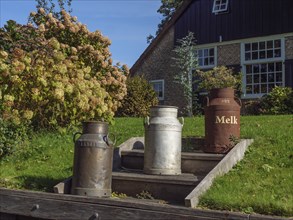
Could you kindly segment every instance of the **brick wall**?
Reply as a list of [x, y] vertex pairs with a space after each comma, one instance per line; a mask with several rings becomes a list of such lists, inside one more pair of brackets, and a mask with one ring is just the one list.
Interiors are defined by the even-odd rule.
[[232, 65], [236, 65], [241, 63], [240, 52], [240, 43], [233, 43], [235, 44], [231, 44], [218, 46], [217, 51], [218, 61], [217, 65], [219, 66], [223, 65], [227, 66]]
[[157, 80], [164, 79], [164, 87], [165, 85], [164, 92], [165, 92], [164, 97], [164, 101], [161, 103], [165, 105], [170, 105], [179, 107], [179, 113], [184, 112], [184, 107], [187, 105], [183, 97], [183, 93], [181, 87], [177, 84], [173, 82], [173, 75], [177, 72], [174, 66], [174, 61], [170, 58], [173, 56], [174, 42], [174, 29], [172, 26], [168, 31], [161, 40], [156, 46], [148, 55], [144, 60], [142, 64], [132, 73], [135, 75], [141, 75], [145, 77], [148, 81], [153, 80]]
[[285, 59], [293, 59], [293, 36], [289, 36], [291, 37], [286, 37], [285, 40]]

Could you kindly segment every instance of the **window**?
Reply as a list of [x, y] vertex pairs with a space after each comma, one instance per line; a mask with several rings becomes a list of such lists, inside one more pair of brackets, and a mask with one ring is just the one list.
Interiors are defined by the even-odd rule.
[[217, 14], [221, 12], [225, 12], [228, 11], [228, 0], [214, 0], [213, 7], [213, 13]]
[[203, 49], [199, 49], [197, 50], [198, 62], [199, 68], [213, 68], [215, 65], [215, 58], [216, 60], [215, 53], [215, 49], [213, 48], [207, 48]]
[[281, 40], [279, 39], [275, 40], [264, 41], [249, 43], [245, 43], [245, 61], [254, 60], [272, 59], [281, 57]]
[[261, 94], [261, 95], [269, 93], [275, 86], [283, 86], [283, 67], [282, 62], [269, 62], [271, 63], [267, 63], [255, 64], [245, 65], [246, 79], [246, 92], [247, 96], [252, 94], [257, 95]]
[[276, 86], [284, 86], [284, 66], [283, 68], [284, 57], [283, 53], [284, 51], [284, 43], [282, 39], [277, 39], [273, 40], [266, 40], [255, 42], [251, 42], [242, 44], [242, 64], [244, 71], [244, 93], [246, 98], [256, 98], [268, 93]]
[[153, 87], [155, 91], [157, 94], [159, 100], [164, 100], [164, 80], [153, 80], [151, 81], [150, 82], [150, 83]]

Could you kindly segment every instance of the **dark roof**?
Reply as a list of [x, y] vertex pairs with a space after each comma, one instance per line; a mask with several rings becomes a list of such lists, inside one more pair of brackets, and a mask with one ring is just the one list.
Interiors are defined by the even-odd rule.
[[133, 74], [143, 61], [148, 55], [148, 54], [152, 52], [157, 45], [161, 40], [165, 34], [169, 29], [169, 28], [173, 26], [174, 24], [182, 14], [185, 11], [192, 1], [193, 0], [184, 0], [183, 3], [179, 9], [177, 9], [177, 10], [172, 17], [163, 27], [159, 34], [154, 38], [150, 44], [141, 55], [135, 63], [132, 67], [131, 66], [130, 73], [131, 77]]

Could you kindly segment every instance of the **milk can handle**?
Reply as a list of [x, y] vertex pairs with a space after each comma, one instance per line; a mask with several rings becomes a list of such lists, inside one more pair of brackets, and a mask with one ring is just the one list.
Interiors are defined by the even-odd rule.
[[205, 97], [206, 101], [206, 106], [209, 106], [209, 97], [207, 96]]
[[144, 119], [144, 125], [148, 125], [148, 127], [150, 123], [149, 122], [149, 116], [146, 116]]
[[[182, 128], [184, 125], [184, 117], [180, 117], [179, 120], [180, 124], [181, 122]], [[181, 120], [180, 121], [180, 119], [181, 119]]]
[[241, 107], [242, 107], [242, 103], [241, 99], [237, 98], [239, 97], [234, 97], [234, 98], [236, 101], [240, 106]]
[[81, 135], [83, 134], [80, 132], [76, 132], [73, 136], [73, 141], [75, 144], [76, 140], [76, 135], [80, 134]]
[[113, 145], [117, 144], [116, 143], [116, 139], [117, 140], [115, 135], [112, 133], [110, 133], [106, 135], [103, 137], [104, 142], [109, 146], [110, 145], [109, 142], [109, 136], [112, 135], [114, 140], [113, 141]]

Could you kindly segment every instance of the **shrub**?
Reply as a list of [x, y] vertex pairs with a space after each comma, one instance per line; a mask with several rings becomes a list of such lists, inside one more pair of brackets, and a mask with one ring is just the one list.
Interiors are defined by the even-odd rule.
[[28, 140], [28, 129], [26, 125], [18, 125], [11, 122], [4, 121], [1, 117], [0, 119], [0, 159], [6, 155], [8, 155], [12, 153], [22, 144], [27, 140]]
[[129, 78], [126, 83], [127, 85], [127, 94], [125, 98], [123, 99], [122, 104], [118, 111], [118, 115], [121, 116], [128, 116], [139, 117], [148, 116], [150, 107], [155, 105], [158, 104], [158, 101], [156, 93], [153, 89], [152, 87], [143, 77], [135, 76], [136, 77]]
[[260, 105], [261, 110], [260, 108], [261, 113], [266, 114], [292, 114], [293, 112], [293, 92], [292, 88], [286, 87], [275, 87], [270, 93], [264, 96], [261, 100]]
[[242, 114], [247, 115], [257, 115], [261, 114], [260, 110], [261, 108], [260, 99], [256, 99], [258, 100], [250, 100], [242, 103], [244, 104], [242, 111]]
[[43, 9], [39, 9], [38, 13], [31, 13], [32, 20], [36, 23], [27, 25], [19, 25], [10, 20], [0, 31], [0, 46], [0, 81], [1, 85], [0, 92], [0, 103], [3, 107], [0, 111], [0, 116], [7, 121], [14, 121], [18, 124], [31, 122], [36, 128], [51, 128], [66, 127], [77, 122], [85, 120], [102, 120], [111, 121], [121, 102], [126, 93], [126, 79], [129, 69], [125, 66], [113, 65], [109, 50], [110, 40], [106, 38], [98, 31], [90, 32], [85, 25], [78, 23], [76, 18], [62, 11], [60, 20], [54, 18], [51, 13], [46, 14]]

